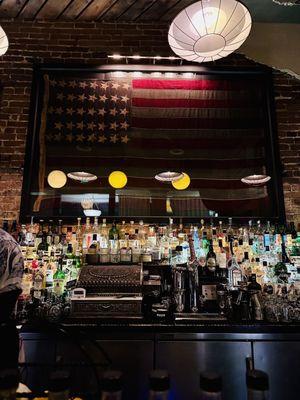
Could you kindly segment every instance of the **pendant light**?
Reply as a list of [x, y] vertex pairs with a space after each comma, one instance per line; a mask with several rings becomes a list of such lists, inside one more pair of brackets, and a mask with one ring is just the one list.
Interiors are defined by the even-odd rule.
[[184, 59], [190, 61], [194, 61], [198, 63], [212, 61], [225, 57], [240, 47], [249, 35], [251, 29], [252, 21], [251, 16], [247, 8], [241, 2], [234, 0], [201, 0], [183, 9], [174, 19], [169, 29], [168, 38], [169, 44], [175, 54]]
[[93, 181], [97, 179], [97, 176], [93, 174], [87, 172], [81, 171], [77, 171], [79, 172], [72, 172], [67, 174], [68, 178], [73, 179], [71, 180], [79, 181], [82, 183], [87, 183]]
[[155, 178], [157, 180], [163, 182], [172, 182], [177, 181], [185, 176], [184, 175], [184, 174], [179, 172], [169, 171], [165, 171], [167, 172], [162, 172], [156, 175]]
[[0, 56], [4, 55], [6, 52], [8, 48], [9, 44], [7, 36], [5, 32], [1, 26], [0, 27]]
[[263, 185], [268, 182], [271, 178], [270, 176], [261, 174], [262, 175], [258, 175], [254, 174], [253, 175], [247, 176], [241, 179], [242, 182], [250, 186], [259, 186]]

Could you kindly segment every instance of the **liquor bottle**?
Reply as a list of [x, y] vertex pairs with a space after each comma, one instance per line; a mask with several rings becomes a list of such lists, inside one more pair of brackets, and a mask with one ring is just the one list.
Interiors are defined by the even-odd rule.
[[119, 238], [119, 234], [115, 221], [112, 224], [112, 225], [109, 231], [109, 240], [118, 240]]
[[264, 246], [266, 249], [267, 245], [270, 249], [271, 242], [270, 237], [270, 230], [271, 232], [270, 225], [270, 221], [267, 221], [267, 223], [263, 236]]
[[48, 399], [51, 400], [67, 400], [69, 399], [70, 389], [69, 391], [70, 385], [70, 375], [67, 371], [57, 370], [50, 375], [49, 386], [49, 390]]
[[88, 253], [91, 254], [96, 254], [98, 251], [98, 246], [97, 235], [95, 232], [92, 237], [92, 242], [88, 249]]
[[48, 231], [46, 235], [46, 239], [49, 246], [51, 246], [52, 245], [54, 241], [53, 226], [53, 220], [49, 220]]
[[2, 229], [7, 232], [9, 231], [9, 225], [8, 220], [4, 219], [2, 225]]
[[222, 400], [222, 380], [221, 376], [215, 373], [211, 372], [202, 372], [200, 375], [200, 400]]
[[297, 237], [297, 232], [295, 227], [295, 223], [293, 222], [291, 222], [290, 225], [290, 231], [292, 238], [292, 239], [296, 239]]
[[281, 259], [282, 263], [289, 264], [290, 264], [290, 260], [286, 252], [286, 248], [285, 243], [286, 242], [282, 241], [281, 248]]
[[120, 239], [123, 240], [125, 239], [125, 236], [127, 232], [126, 225], [126, 223], [123, 219], [122, 224], [119, 231], [120, 233]]
[[190, 259], [188, 263], [188, 270], [189, 292], [189, 308], [191, 312], [196, 313], [198, 310], [198, 304], [199, 282], [199, 270], [198, 272], [199, 263], [196, 257], [193, 238], [192, 239], [192, 235], [189, 235], [188, 240], [190, 248]]
[[45, 286], [47, 290], [48, 291], [52, 291], [54, 286], [54, 277], [51, 260], [49, 260], [48, 264], [47, 262], [47, 267], [45, 277]]
[[85, 253], [90, 246], [92, 241], [92, 229], [90, 223], [90, 219], [88, 216], [86, 219], [86, 223], [85, 230], [83, 238], [83, 249]]
[[55, 294], [58, 295], [62, 295], [64, 291], [66, 276], [62, 269], [62, 260], [59, 264], [57, 269], [53, 277], [53, 283], [54, 287], [53, 289]]
[[40, 299], [41, 297], [43, 287], [44, 279], [44, 275], [41, 270], [41, 268], [38, 268], [36, 272], [35, 270], [33, 281], [33, 297], [37, 299]]
[[101, 395], [101, 400], [121, 400], [122, 398], [122, 393], [123, 381], [122, 372], [118, 371], [111, 370], [104, 373], [100, 383], [102, 392]]
[[47, 242], [47, 237], [45, 231], [42, 236], [41, 242], [38, 245], [37, 250], [39, 255], [42, 256], [48, 252], [49, 244]]
[[168, 400], [169, 398], [170, 384], [170, 378], [168, 372], [163, 370], [155, 370], [150, 373], [149, 378], [149, 394], [148, 399], [151, 400]]
[[44, 234], [43, 230], [44, 230], [43, 226], [44, 222], [45, 221], [41, 220], [39, 222], [39, 228], [38, 232], [35, 237], [35, 247], [38, 248], [39, 244], [42, 242]]
[[229, 256], [223, 247], [223, 243], [222, 239], [219, 239], [218, 242], [219, 248], [219, 252], [216, 253], [216, 260], [217, 264], [219, 267], [219, 271], [221, 276], [226, 277], [227, 273], [227, 268], [228, 258]]
[[76, 238], [77, 246], [77, 251], [78, 249], [81, 253], [82, 251], [83, 241], [83, 237], [81, 223], [81, 217], [78, 217], [77, 220]]
[[213, 247], [212, 240], [210, 241], [209, 250], [206, 257], [206, 265], [205, 270], [206, 274], [210, 275], [215, 274], [217, 267], [216, 253], [214, 252]]
[[247, 393], [247, 400], [268, 400], [269, 396], [268, 397], [269, 387], [269, 379], [267, 373], [264, 372], [260, 370], [256, 370], [255, 369], [247, 371], [246, 375]]
[[241, 281], [243, 281], [243, 274], [241, 268], [237, 262], [235, 255], [233, 254], [228, 266], [228, 275], [229, 285], [230, 289], [237, 289], [239, 286]]

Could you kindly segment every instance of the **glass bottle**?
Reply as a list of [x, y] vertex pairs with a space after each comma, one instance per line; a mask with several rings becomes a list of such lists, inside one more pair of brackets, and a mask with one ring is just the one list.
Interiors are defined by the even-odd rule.
[[118, 240], [119, 238], [119, 234], [115, 221], [112, 224], [112, 225], [109, 231], [109, 240]]
[[206, 267], [205, 269], [208, 274], [215, 273], [217, 266], [216, 254], [213, 249], [213, 245], [212, 240], [210, 241], [209, 250], [206, 257]]
[[221, 376], [213, 372], [202, 372], [200, 375], [200, 400], [222, 400], [222, 380]]
[[269, 387], [269, 379], [267, 373], [266, 373], [262, 371], [253, 369], [254, 370], [251, 370], [247, 371], [246, 375], [247, 393], [247, 400], [268, 400], [269, 396], [268, 397]]
[[170, 384], [170, 378], [168, 372], [163, 370], [155, 370], [150, 373], [149, 378], [149, 394], [148, 399], [151, 400], [168, 400], [169, 396]]
[[235, 289], [238, 288], [240, 283], [243, 279], [243, 274], [241, 269], [238, 263], [237, 262], [235, 255], [232, 255], [231, 261], [229, 262], [228, 269], [228, 274], [229, 286], [231, 289]]
[[105, 371], [101, 380], [101, 385], [102, 391], [101, 396], [101, 400], [121, 400], [122, 398], [122, 394], [123, 380], [122, 373], [119, 371], [110, 370], [112, 371]]
[[89, 248], [88, 249], [88, 253], [91, 254], [97, 254], [98, 250], [98, 246], [97, 235], [95, 232], [92, 237], [92, 242]]
[[62, 269], [62, 264], [60, 263], [53, 277], [53, 283], [54, 287], [53, 289], [55, 294], [58, 295], [62, 295], [64, 291], [64, 287], [66, 278], [66, 276]]

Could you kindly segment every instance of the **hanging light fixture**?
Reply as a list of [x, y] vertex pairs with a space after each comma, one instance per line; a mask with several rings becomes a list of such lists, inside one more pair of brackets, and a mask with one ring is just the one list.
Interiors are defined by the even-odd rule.
[[183, 178], [184, 174], [179, 172], [169, 171], [165, 171], [167, 172], [162, 172], [156, 175], [155, 174], [155, 179], [162, 182], [172, 182], [177, 181], [182, 178]]
[[190, 184], [190, 178], [188, 174], [184, 173], [183, 172], [183, 177], [180, 179], [172, 182], [172, 186], [177, 190], [184, 190], [188, 188]]
[[271, 178], [270, 176], [261, 174], [262, 175], [257, 175], [253, 174], [245, 177], [241, 179], [242, 182], [250, 186], [259, 186], [263, 185], [268, 182]]
[[300, 0], [273, 0], [274, 3], [285, 6], [289, 6], [300, 5]]
[[0, 27], [0, 56], [4, 55], [6, 52], [8, 48], [9, 44], [7, 36], [5, 32], [1, 26]]
[[71, 180], [79, 181], [82, 183], [87, 183], [93, 181], [97, 179], [97, 176], [93, 174], [87, 172], [81, 171], [77, 171], [79, 172], [72, 172], [67, 174], [68, 178], [73, 179]]
[[67, 176], [66, 175], [63, 171], [57, 170], [53, 170], [48, 174], [47, 179], [49, 186], [56, 189], [62, 188], [66, 184], [67, 180]]
[[109, 175], [108, 179], [109, 183], [113, 188], [117, 189], [121, 189], [125, 187], [127, 183], [127, 177], [125, 173], [121, 171], [114, 171]]
[[225, 57], [240, 47], [250, 33], [252, 22], [251, 16], [247, 8], [241, 3], [235, 0], [201, 0], [183, 9], [174, 19], [169, 29], [168, 38], [169, 44], [175, 54], [188, 61], [203, 62], [213, 61]]

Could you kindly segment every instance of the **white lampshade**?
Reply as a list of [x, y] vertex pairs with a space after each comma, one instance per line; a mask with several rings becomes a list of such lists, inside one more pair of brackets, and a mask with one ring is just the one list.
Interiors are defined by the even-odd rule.
[[182, 10], [175, 18], [172, 23], [169, 30], [168, 37], [169, 44], [173, 51], [180, 57], [189, 61], [202, 62], [213, 61], [225, 57], [240, 47], [250, 33], [252, 22], [251, 16], [247, 8], [241, 3], [235, 0], [203, 0], [195, 3]]
[[67, 176], [71, 179], [76, 181], [80, 181], [82, 183], [87, 183], [93, 181], [97, 179], [97, 176], [93, 174], [86, 172], [82, 171], [78, 171], [76, 172], [72, 172], [67, 174]]
[[92, 209], [84, 209], [84, 212], [85, 216], [90, 217], [99, 217], [101, 215], [101, 211], [100, 210]]
[[5, 32], [1, 26], [0, 27], [0, 56], [4, 55], [6, 52], [8, 48], [9, 44], [7, 36]]
[[270, 176], [266, 175], [255, 175], [255, 174], [253, 175], [247, 176], [241, 179], [242, 182], [248, 185], [253, 186], [259, 186], [264, 184], [268, 182], [271, 178]]
[[169, 171], [165, 171], [167, 172], [162, 172], [156, 175], [155, 174], [155, 179], [162, 182], [172, 182], [177, 181], [185, 176], [184, 175], [184, 174], [179, 172]]

